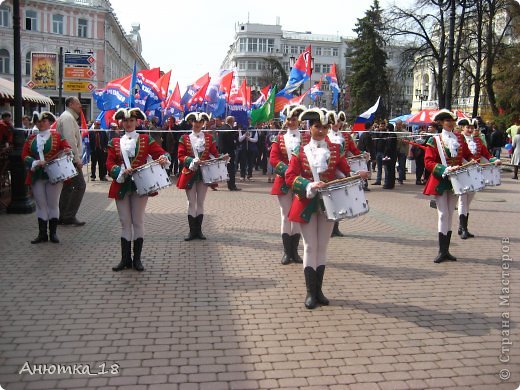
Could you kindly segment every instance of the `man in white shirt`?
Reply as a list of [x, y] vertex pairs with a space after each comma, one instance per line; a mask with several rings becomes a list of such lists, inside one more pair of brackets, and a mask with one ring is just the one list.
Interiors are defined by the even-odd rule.
[[83, 176], [82, 167], [82, 143], [81, 132], [79, 128], [78, 121], [81, 110], [81, 104], [78, 98], [74, 97], [70, 97], [65, 100], [66, 109], [61, 115], [58, 120], [56, 129], [69, 144], [73, 154], [74, 164], [79, 174], [74, 177], [68, 182], [64, 183], [60, 199], [60, 222], [65, 225], [82, 226], [86, 223], [79, 221], [76, 217], [77, 212], [81, 204], [86, 188], [86, 184]]

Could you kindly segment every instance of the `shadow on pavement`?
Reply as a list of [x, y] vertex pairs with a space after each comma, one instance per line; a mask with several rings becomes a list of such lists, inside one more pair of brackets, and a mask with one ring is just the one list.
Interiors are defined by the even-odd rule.
[[342, 263], [328, 262], [328, 266], [348, 271], [354, 271], [363, 273], [367, 275], [394, 280], [416, 280], [434, 278], [438, 278], [445, 275], [446, 273], [442, 272], [416, 268], [404, 267], [387, 267], [378, 265], [362, 263]]

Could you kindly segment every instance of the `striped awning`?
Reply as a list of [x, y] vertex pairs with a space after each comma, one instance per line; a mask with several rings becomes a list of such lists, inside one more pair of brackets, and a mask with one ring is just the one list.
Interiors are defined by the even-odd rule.
[[[39, 93], [28, 88], [22, 86], [22, 101], [43, 104], [54, 105], [53, 101], [49, 98]], [[0, 98], [12, 100], [14, 99], [14, 83], [11, 81], [6, 79], [0, 78]]]

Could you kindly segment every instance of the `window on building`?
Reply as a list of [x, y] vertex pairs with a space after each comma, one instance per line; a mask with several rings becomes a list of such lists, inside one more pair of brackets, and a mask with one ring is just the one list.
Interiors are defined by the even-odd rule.
[[27, 52], [25, 60], [25, 74], [27, 75], [31, 75], [31, 51]]
[[338, 48], [332, 48], [332, 56], [338, 57], [337, 56], [339, 55], [339, 51]]
[[26, 10], [25, 13], [25, 29], [28, 30], [32, 31], [36, 31], [38, 30], [37, 19], [37, 12], [33, 10]]
[[282, 62], [282, 65], [285, 71], [287, 72], [291, 71], [290, 70], [289, 62]]
[[247, 61], [238, 61], [238, 69], [241, 70], [245, 70], [247, 65]]
[[246, 52], [247, 50], [247, 38], [240, 38], [239, 41], [239, 52]]
[[314, 66], [313, 72], [316, 73], [321, 73], [321, 66], [323, 65], [315, 63]]
[[10, 73], [10, 67], [9, 69], [10, 61], [10, 55], [7, 49], [0, 49], [0, 73]]
[[324, 47], [322, 52], [323, 54], [323, 56], [332, 56], [332, 48], [330, 47]]
[[290, 50], [290, 46], [285, 44], [283, 46], [283, 54], [289, 54]]
[[299, 54], [298, 50], [298, 46], [290, 46], [290, 54], [297, 55], [295, 54]]
[[413, 86], [409, 85], [406, 85], [405, 88], [405, 95], [413, 95]]
[[10, 17], [10, 10], [8, 7], [4, 6], [0, 6], [0, 26], [3, 27], [10, 27], [9, 23]]
[[78, 34], [77, 32], [78, 37], [85, 38], [87, 38], [88, 30], [88, 20], [79, 18], [81, 19], [78, 19]]
[[258, 50], [258, 40], [256, 39], [249, 38], [248, 41], [247, 51], [250, 52], [257, 52]]
[[322, 54], [322, 48], [320, 47], [314, 47], [314, 55], [317, 56], [321, 56]]
[[267, 39], [267, 52], [269, 53], [273, 53], [274, 51], [274, 39]]
[[321, 72], [323, 73], [327, 73], [330, 72], [331, 65], [329, 64], [322, 64], [321, 68]]
[[257, 66], [256, 61], [248, 61], [247, 64], [247, 70], [256, 70], [257, 68]]
[[63, 15], [58, 14], [54, 14], [53, 16], [52, 14], [52, 32], [56, 34], [63, 34], [63, 23], [64, 18]]

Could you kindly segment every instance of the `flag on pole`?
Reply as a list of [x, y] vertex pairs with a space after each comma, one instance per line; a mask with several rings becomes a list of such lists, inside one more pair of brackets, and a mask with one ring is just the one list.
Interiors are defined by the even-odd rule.
[[334, 62], [331, 67], [331, 71], [325, 75], [325, 78], [329, 84], [331, 89], [333, 93], [332, 105], [335, 106], [337, 105], [339, 93], [339, 86], [336, 74], [336, 65]]
[[274, 118], [275, 107], [276, 85], [271, 91], [266, 101], [259, 109], [255, 109], [251, 111], [251, 124], [253, 125], [257, 123], [264, 122], [268, 121]]
[[377, 102], [371, 107], [366, 111], [357, 117], [352, 127], [353, 132], [354, 131], [361, 131], [365, 130], [364, 124], [367, 122], [372, 122], [379, 105], [380, 99], [380, 97], [378, 97]]
[[129, 93], [128, 100], [128, 107], [134, 107], [135, 103], [135, 96], [137, 92], [136, 89], [137, 78], [136, 65], [136, 61], [134, 61], [133, 71], [131, 76]]
[[309, 45], [302, 54], [301, 53], [296, 62], [292, 68], [286, 85], [283, 90], [289, 93], [295, 91], [302, 84], [311, 77], [312, 73], [312, 62], [311, 45]]

